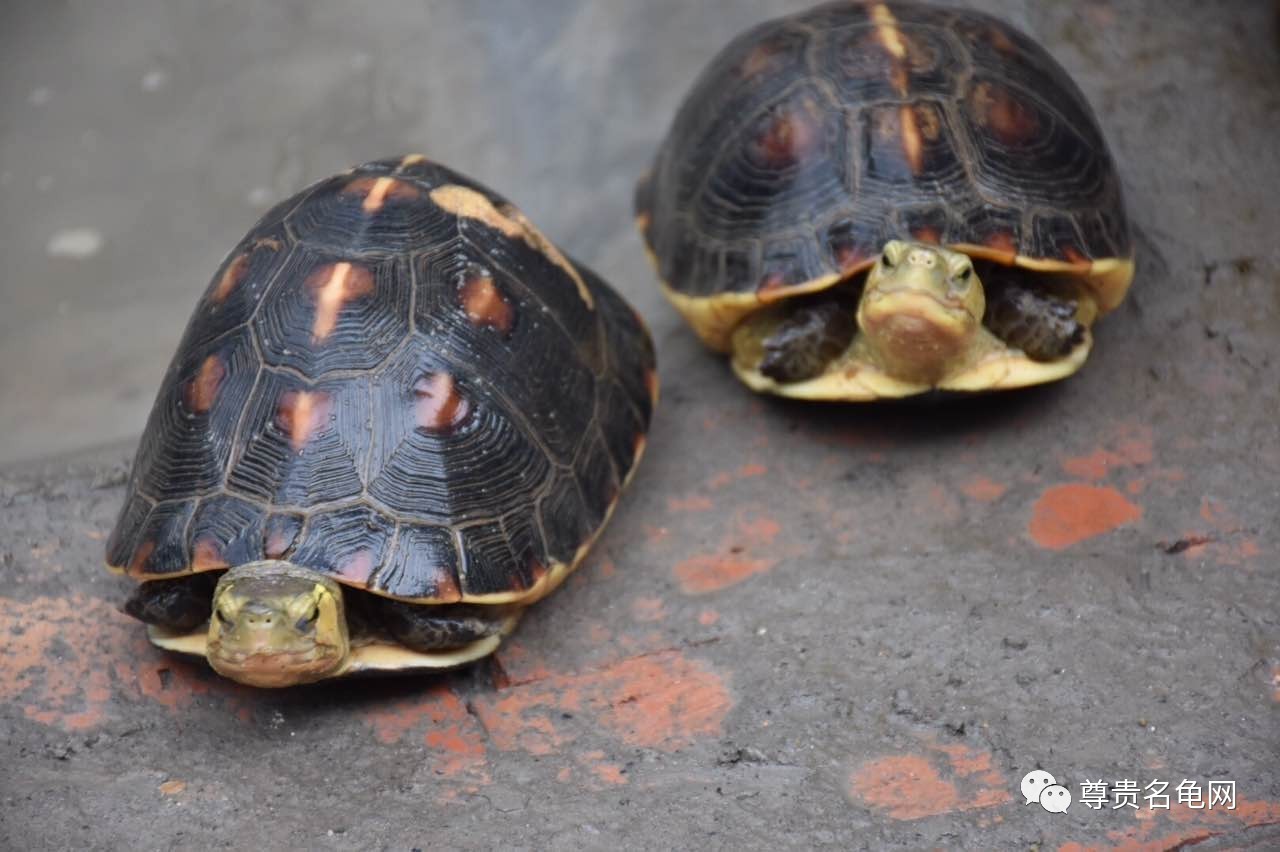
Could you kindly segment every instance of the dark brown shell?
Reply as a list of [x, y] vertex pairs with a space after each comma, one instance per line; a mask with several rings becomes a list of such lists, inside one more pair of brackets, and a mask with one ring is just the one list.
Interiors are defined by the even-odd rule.
[[1032, 39], [997, 19], [974, 11], [901, 3], [882, 4], [839, 2], [762, 24], [738, 37], [715, 58], [688, 94], [635, 201], [641, 229], [667, 288], [690, 298], [781, 291], [866, 267], [889, 238], [912, 238], [945, 244], [1010, 264], [1027, 258], [1087, 271], [1094, 260], [1130, 257], [1132, 246], [1116, 171], [1092, 110], [1062, 67]]
[[537, 593], [548, 574], [568, 570], [602, 524], [641, 452], [654, 401], [653, 348], [639, 317], [597, 275], [565, 258], [504, 198], [448, 169], [414, 156], [370, 163], [316, 184], [269, 211], [230, 254], [200, 300], [160, 390], [137, 453], [126, 500], [107, 547], [108, 564], [145, 580], [277, 557], [333, 575], [345, 583], [395, 597], [432, 601], [519, 599]]

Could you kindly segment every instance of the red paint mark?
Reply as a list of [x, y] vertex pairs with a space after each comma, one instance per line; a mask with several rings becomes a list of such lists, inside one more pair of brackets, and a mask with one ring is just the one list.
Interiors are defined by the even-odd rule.
[[1133, 812], [1128, 826], [1106, 832], [1110, 843], [1103, 845], [1087, 845], [1070, 841], [1057, 847], [1059, 852], [1159, 852], [1191, 846], [1222, 835], [1234, 835], [1251, 827], [1273, 825], [1280, 821], [1280, 802], [1255, 801], [1237, 797], [1235, 808], [1230, 810], [1223, 807], [1192, 809], [1184, 804], [1173, 805], [1169, 810], [1152, 811], [1144, 808]]
[[707, 511], [712, 509], [714, 505], [710, 499], [701, 495], [692, 495], [684, 498], [670, 497], [667, 502], [668, 511], [675, 513]]
[[989, 503], [994, 502], [1004, 495], [1008, 489], [1007, 486], [983, 476], [976, 476], [960, 486], [960, 490], [969, 498], [980, 502]]
[[719, 613], [713, 609], [702, 609], [698, 615], [698, 621], [701, 626], [710, 626], [715, 624], [719, 619]]
[[287, 391], [282, 394], [278, 404], [275, 421], [278, 428], [289, 436], [290, 444], [295, 451], [299, 451], [320, 432], [324, 429], [332, 408], [332, 398], [328, 393], [317, 391]]
[[464, 422], [470, 413], [471, 407], [467, 400], [458, 392], [451, 376], [445, 372], [425, 374], [416, 380], [413, 389], [415, 400], [415, 415], [418, 428], [434, 433], [445, 433], [454, 430]]
[[1102, 480], [1113, 468], [1141, 466], [1149, 464], [1154, 460], [1153, 437], [1151, 427], [1129, 424], [1123, 428], [1113, 447], [1100, 447], [1086, 455], [1066, 458], [1062, 462], [1062, 469], [1071, 476], [1087, 480]]
[[673, 570], [682, 590], [687, 594], [703, 594], [718, 591], [741, 582], [751, 576], [771, 569], [777, 562], [776, 558], [750, 555], [751, 551], [768, 548], [782, 528], [773, 518], [760, 516], [739, 520], [735, 533], [725, 538], [717, 552], [692, 556], [677, 563]]
[[732, 702], [725, 679], [704, 663], [687, 658], [680, 651], [664, 651], [627, 658], [604, 667], [570, 675], [555, 675], [507, 688], [495, 696], [474, 701], [474, 709], [488, 733], [495, 748], [506, 751], [521, 750], [537, 755], [550, 754], [576, 739], [583, 723], [577, 719], [581, 715], [616, 735], [629, 746], [675, 751], [702, 737], [718, 736]]
[[435, 775], [464, 783], [463, 791], [474, 792], [490, 782], [484, 733], [475, 719], [467, 710], [465, 702], [447, 686], [432, 686], [425, 694], [380, 702], [377, 706], [362, 713], [363, 720], [371, 726], [378, 741], [387, 744], [400, 743], [410, 732], [425, 729], [421, 739], [430, 751], [430, 759]]
[[639, 597], [632, 602], [631, 609], [632, 617], [638, 622], [654, 622], [664, 620], [666, 616], [663, 599], [655, 597]]
[[761, 464], [755, 463], [748, 463], [739, 469], [738, 474], [738, 478], [745, 478], [761, 476], [767, 474], [767, 467]]
[[1127, 500], [1123, 494], [1113, 488], [1072, 483], [1052, 487], [1046, 490], [1035, 504], [1028, 530], [1035, 544], [1047, 549], [1061, 550], [1079, 542], [1098, 536], [1142, 518], [1143, 510]]
[[926, 753], [886, 756], [869, 761], [851, 774], [850, 793], [854, 800], [897, 820], [912, 820], [935, 815], [993, 807], [1012, 800], [1006, 780], [993, 766], [990, 753], [958, 744], [952, 745], [926, 742]]
[[120, 712], [116, 702], [153, 701], [175, 713], [185, 711], [199, 695], [215, 693], [228, 700], [235, 715], [244, 720], [249, 714], [250, 690], [212, 675], [206, 668], [160, 651], [147, 643], [142, 626], [122, 613], [111, 603], [77, 594], [56, 598], [39, 597], [25, 603], [0, 598], [0, 700], [20, 709], [31, 720], [73, 732], [99, 728]]

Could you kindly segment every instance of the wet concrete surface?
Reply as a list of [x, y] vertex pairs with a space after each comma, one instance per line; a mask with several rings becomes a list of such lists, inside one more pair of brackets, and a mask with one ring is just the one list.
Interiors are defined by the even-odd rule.
[[[1274, 11], [1269, 3], [982, 3], [1040, 37], [1090, 95], [1119, 162], [1139, 240], [1139, 276], [1127, 304], [1098, 327], [1098, 348], [1083, 373], [1058, 386], [970, 401], [825, 408], [758, 398], [743, 390], [662, 302], [630, 224], [630, 195], [684, 89], [720, 45], [746, 26], [799, 4], [695, 3], [243, 4], [133, 2], [113, 5], [19, 3], [9, 7], [0, 59], [0, 460], [0, 848], [728, 848], [1280, 848], [1280, 531], [1280, 387], [1280, 249], [1276, 249], [1280, 79]], [[102, 547], [120, 501], [133, 445], [188, 313], [219, 260], [270, 201], [355, 162], [418, 150], [486, 181], [519, 203], [548, 235], [610, 279], [651, 322], [665, 390], [644, 464], [594, 554], [562, 590], [536, 608], [493, 662], [438, 679], [345, 682], [274, 694], [243, 689], [147, 646], [140, 627], [115, 609], [130, 585], [101, 571]], [[1081, 782], [1235, 782], [1236, 807], [1151, 809], [1083, 806]], [[1077, 801], [1062, 815], [1023, 803], [1018, 780], [1037, 767], [1070, 786]]]

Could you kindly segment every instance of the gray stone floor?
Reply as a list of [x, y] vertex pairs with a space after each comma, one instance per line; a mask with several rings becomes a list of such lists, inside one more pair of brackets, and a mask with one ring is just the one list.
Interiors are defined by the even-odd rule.
[[[699, 346], [659, 296], [630, 223], [630, 195], [687, 84], [720, 46], [743, 27], [804, 3], [726, 2], [128, 2], [97, 4], [18, 2], [5, 6], [0, 62], [0, 618], [0, 848], [667, 848], [1280, 848], [1280, 531], [1279, 249], [1280, 73], [1275, 8], [1266, 2], [980, 3], [1033, 33], [1072, 71], [1095, 105], [1119, 161], [1140, 240], [1139, 277], [1125, 306], [1099, 326], [1096, 352], [1082, 374], [1054, 388], [937, 405], [825, 408], [754, 398]], [[357, 161], [417, 150], [482, 179], [516, 201], [552, 238], [603, 273], [648, 317], [658, 345], [665, 391], [645, 463], [606, 535], [579, 575], [533, 612], [493, 665], [428, 682], [355, 682], [272, 695], [239, 689], [151, 649], [116, 607], [129, 586], [99, 568], [134, 442], [189, 311], [219, 261], [269, 202]], [[1044, 811], [1018, 797], [1019, 778], [1039, 766], [1074, 788], [1086, 780], [1235, 781], [1237, 808]]]

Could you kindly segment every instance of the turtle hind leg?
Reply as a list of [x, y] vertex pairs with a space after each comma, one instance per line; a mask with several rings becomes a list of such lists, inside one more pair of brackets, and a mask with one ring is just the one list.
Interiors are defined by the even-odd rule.
[[138, 586], [122, 607], [125, 613], [145, 623], [183, 632], [193, 630], [208, 620], [211, 614], [213, 592], [221, 572], [202, 572], [174, 578], [145, 581]]
[[777, 382], [786, 383], [801, 381], [821, 374], [831, 362], [848, 348], [856, 333], [855, 306], [842, 296], [825, 295], [805, 300], [793, 306], [761, 339], [762, 356], [758, 368], [761, 373]]
[[434, 605], [407, 602], [370, 595], [365, 602], [366, 615], [406, 647], [416, 651], [427, 652], [458, 648], [484, 638], [505, 632], [518, 607], [463, 604]]
[[1054, 361], [1067, 355], [1085, 339], [1086, 327], [1078, 318], [1078, 304], [1074, 299], [1045, 292], [1014, 281], [994, 281], [986, 286], [986, 309], [983, 319], [985, 327], [1008, 346], [1021, 350], [1030, 360], [1042, 362]]

